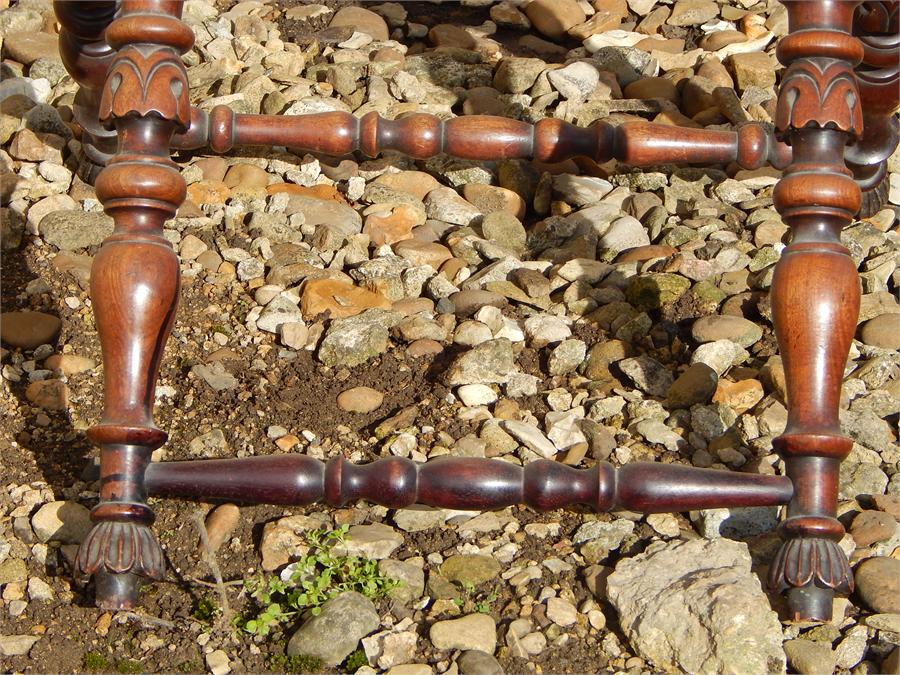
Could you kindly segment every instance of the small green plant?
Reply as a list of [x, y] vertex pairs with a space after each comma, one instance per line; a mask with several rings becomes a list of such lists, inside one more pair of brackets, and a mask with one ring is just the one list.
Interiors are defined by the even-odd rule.
[[135, 675], [143, 672], [143, 665], [138, 661], [130, 659], [124, 659], [116, 663], [116, 668], [117, 672], [127, 675]]
[[175, 672], [187, 675], [191, 675], [195, 673], [202, 673], [206, 671], [202, 664], [198, 661], [187, 660], [178, 664], [174, 667]]
[[319, 615], [323, 604], [332, 597], [346, 591], [355, 591], [373, 600], [383, 597], [399, 583], [382, 575], [376, 561], [352, 556], [341, 556], [333, 554], [335, 546], [345, 541], [349, 527], [345, 525], [334, 531], [316, 530], [308, 532], [305, 536], [310, 551], [296, 563], [290, 578], [286, 582], [276, 575], [262, 576], [244, 581], [244, 587], [260, 608], [254, 617], [236, 617], [235, 622], [238, 627], [251, 634], [265, 636], [275, 627], [291, 619], [303, 611], [309, 610], [313, 615]]
[[467, 582], [463, 584], [464, 597], [458, 597], [453, 599], [453, 603], [465, 611], [468, 607], [470, 612], [473, 610], [480, 613], [490, 613], [491, 603], [497, 600], [499, 596], [496, 590], [492, 590], [487, 596], [479, 599], [475, 598], [476, 592], [476, 588], [471, 582]]
[[301, 654], [293, 656], [289, 656], [282, 654], [271, 654], [266, 659], [266, 665], [271, 670], [279, 670], [288, 673], [304, 674], [320, 672], [324, 666], [324, 662], [319, 658], [311, 655]]
[[85, 670], [95, 672], [100, 672], [108, 670], [109, 666], [108, 660], [104, 655], [97, 651], [91, 651], [84, 654], [82, 660], [83, 666]]
[[221, 613], [221, 609], [215, 601], [209, 596], [205, 596], [199, 600], [194, 610], [193, 615], [198, 621], [205, 623], [210, 623]]
[[363, 649], [357, 649], [348, 656], [343, 665], [343, 671], [351, 673], [355, 673], [361, 667], [368, 665], [368, 659]]

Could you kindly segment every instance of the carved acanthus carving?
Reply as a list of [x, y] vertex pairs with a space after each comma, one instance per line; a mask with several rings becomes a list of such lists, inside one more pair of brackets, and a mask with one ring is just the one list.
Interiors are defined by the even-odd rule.
[[106, 520], [96, 524], [80, 547], [75, 562], [76, 574], [89, 576], [101, 571], [118, 574], [130, 573], [138, 576], [159, 579], [164, 578], [164, 563], [161, 550], [152, 529], [146, 524]]
[[813, 127], [843, 131], [859, 137], [863, 130], [863, 113], [854, 73], [849, 64], [833, 59], [810, 58], [798, 60], [790, 64], [783, 79], [776, 112], [776, 128], [785, 139], [791, 130]]
[[156, 115], [163, 119], [176, 122], [178, 130], [183, 131], [189, 125], [191, 112], [186, 72], [179, 56], [170, 48], [158, 48], [147, 51], [134, 46], [121, 49], [111, 65], [101, 99], [99, 112], [101, 121], [109, 125], [117, 118], [122, 118], [132, 114], [142, 117]]

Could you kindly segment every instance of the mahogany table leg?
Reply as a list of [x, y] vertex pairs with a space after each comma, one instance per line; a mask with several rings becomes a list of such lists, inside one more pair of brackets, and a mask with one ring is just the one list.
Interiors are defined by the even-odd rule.
[[851, 592], [853, 580], [846, 557], [837, 544], [845, 531], [836, 516], [840, 461], [850, 452], [852, 441], [841, 435], [838, 415], [841, 381], [859, 310], [860, 293], [857, 269], [840, 241], [840, 230], [852, 221], [860, 206], [860, 190], [844, 163], [844, 147], [862, 134], [862, 108], [852, 68], [862, 59], [862, 46], [850, 33], [856, 1], [836, 0], [786, 0], [791, 32], [778, 46], [778, 59], [787, 66], [779, 94], [776, 127], [793, 149], [793, 161], [775, 190], [775, 204], [794, 236], [777, 266], [772, 286], [773, 317], [787, 378], [789, 417], [786, 431], [774, 443], [794, 484], [794, 494], [779, 532], [785, 540], [770, 569], [770, 584], [779, 590], [787, 590], [792, 616], [798, 620], [830, 618], [834, 592]]
[[81, 140], [84, 157], [78, 172], [84, 180], [92, 183], [115, 151], [116, 143], [116, 134], [114, 130], [104, 128], [99, 122], [99, 107], [102, 89], [106, 79], [106, 73], [114, 54], [104, 38], [104, 32], [114, 18], [117, 5], [115, 0], [87, 0], [80, 2], [55, 0], [54, 9], [62, 28], [60, 32], [60, 54], [68, 72], [79, 85], [73, 106], [74, 117], [83, 130]]
[[166, 441], [166, 434], [153, 425], [152, 411], [157, 373], [177, 305], [180, 272], [177, 256], [162, 234], [165, 219], [172, 217], [185, 196], [185, 183], [168, 153], [172, 132], [186, 128], [190, 111], [186, 73], [179, 54], [191, 49], [194, 33], [180, 21], [181, 2], [170, 0], [123, 0], [118, 18], [106, 30], [106, 40], [115, 51], [99, 104], [100, 120], [117, 129], [119, 148], [97, 179], [96, 189], [105, 209], [115, 220], [115, 227], [93, 262], [91, 295], [103, 352], [105, 386], [103, 420], [89, 431], [90, 439], [101, 446], [101, 500], [91, 513], [95, 526], [80, 548], [76, 562], [77, 572], [97, 578], [97, 604], [111, 608], [126, 608], [135, 605], [140, 577], [162, 577], [164, 568], [161, 549], [150, 527], [155, 516], [145, 502], [144, 472], [153, 450]]
[[853, 33], [861, 40], [864, 50], [863, 61], [856, 69], [863, 112], [864, 128], [863, 137], [846, 151], [847, 162], [862, 190], [861, 216], [869, 217], [886, 205], [889, 188], [886, 162], [900, 143], [900, 124], [895, 113], [900, 105], [900, 2], [896, 0], [866, 1], [858, 10]]

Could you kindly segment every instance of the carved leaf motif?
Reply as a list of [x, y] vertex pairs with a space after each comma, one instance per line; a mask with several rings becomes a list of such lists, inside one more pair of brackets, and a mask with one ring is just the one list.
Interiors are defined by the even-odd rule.
[[161, 580], [164, 576], [164, 563], [161, 549], [151, 529], [145, 525], [134, 523], [111, 521], [103, 521], [95, 525], [79, 548], [75, 563], [76, 572], [87, 577], [101, 571], [118, 574], [130, 573]]
[[106, 123], [115, 118], [133, 114], [144, 117], [154, 114], [168, 120], [176, 120], [182, 132], [190, 123], [190, 103], [186, 72], [178, 55], [169, 48], [156, 49], [145, 54], [136, 47], [127, 47], [119, 52], [110, 67], [102, 94], [99, 109], [100, 120]]
[[834, 541], [821, 538], [797, 538], [788, 540], [783, 543], [770, 567], [768, 583], [771, 589], [780, 592], [790, 588], [807, 586], [812, 583], [841, 592], [849, 593], [853, 591], [854, 581], [846, 556]]
[[830, 128], [851, 133], [857, 136], [862, 135], [863, 125], [862, 108], [854, 73], [847, 63], [831, 59], [802, 59], [792, 63], [785, 74], [781, 87], [776, 114], [776, 127], [782, 135], [793, 129], [802, 129], [806, 127]]

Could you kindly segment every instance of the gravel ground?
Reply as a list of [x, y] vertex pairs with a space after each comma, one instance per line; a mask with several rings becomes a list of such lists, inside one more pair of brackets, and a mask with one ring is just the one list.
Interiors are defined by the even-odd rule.
[[[1, 12], [0, 136], [2, 243], [0, 573], [0, 656], [3, 670], [22, 672], [301, 672], [315, 669], [399, 675], [593, 672], [900, 673], [900, 449], [897, 438], [900, 381], [898, 284], [900, 173], [891, 173], [890, 205], [843, 233], [862, 279], [862, 311], [846, 372], [840, 421], [855, 445], [842, 470], [839, 514], [858, 589], [835, 603], [835, 619], [825, 624], [788, 624], [783, 602], [760, 583], [778, 545], [774, 508], [651, 515], [570, 511], [541, 514], [520, 507], [485, 513], [355, 506], [333, 510], [153, 501], [169, 577], [143, 592], [140, 612], [110, 614], [91, 607], [92, 588], [72, 579], [72, 561], [98, 491], [89, 469], [97, 456], [84, 431], [100, 419], [102, 367], [88, 289], [91, 259], [112, 227], [85, 175], [72, 105], [76, 88], [60, 63], [50, 0], [23, 0]], [[181, 257], [182, 299], [157, 388], [156, 422], [171, 435], [155, 460], [297, 453], [325, 459], [341, 453], [357, 463], [395, 454], [419, 461], [444, 455], [489, 457], [521, 465], [546, 456], [577, 467], [648, 460], [771, 474], [784, 470], [770, 443], [786, 426], [783, 374], [767, 296], [775, 263], [789, 236], [771, 201], [779, 171], [660, 166], [642, 170], [581, 159], [554, 164], [314, 156], [286, 148], [243, 148], [225, 157], [186, 153], [175, 157], [188, 184], [188, 199], [164, 232]], [[585, 126], [598, 119], [729, 129], [748, 120], [771, 122], [780, 70], [773, 47], [786, 30], [785, 9], [775, 1], [647, 0], [362, 3], [187, 0], [184, 17], [198, 39], [186, 57], [193, 101], [205, 109], [224, 102], [239, 112], [298, 114], [323, 111], [501, 115], [531, 121], [551, 116]], [[318, 616], [298, 613], [261, 638], [234, 627], [230, 618], [251, 615], [254, 604], [241, 581], [260, 572], [276, 574], [307, 554], [309, 530], [349, 528], [340, 553], [377, 561], [378, 574], [399, 584], [375, 600], [347, 591], [326, 602]], [[216, 553], [199, 545], [202, 529]]]

